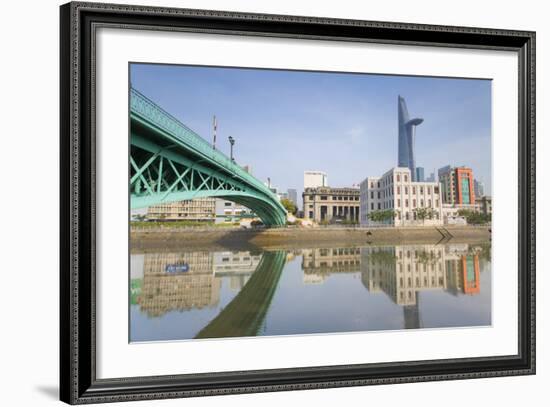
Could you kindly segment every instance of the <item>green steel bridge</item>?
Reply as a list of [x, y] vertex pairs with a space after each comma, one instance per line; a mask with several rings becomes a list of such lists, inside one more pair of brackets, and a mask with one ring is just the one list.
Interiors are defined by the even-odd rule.
[[201, 137], [135, 89], [130, 90], [130, 182], [131, 208], [135, 209], [170, 202], [210, 197], [222, 198], [244, 206], [256, 213], [267, 226], [281, 226], [286, 224], [287, 213], [275, 194], [265, 185], [238, 165], [224, 154], [214, 148]]

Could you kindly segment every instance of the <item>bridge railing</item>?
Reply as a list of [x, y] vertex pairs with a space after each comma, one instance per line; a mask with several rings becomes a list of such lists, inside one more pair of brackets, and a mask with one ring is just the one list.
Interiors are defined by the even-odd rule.
[[130, 107], [130, 111], [143, 117], [165, 131], [191, 146], [202, 155], [207, 157], [221, 166], [227, 169], [230, 173], [235, 174], [239, 177], [263, 192], [269, 194], [278, 203], [277, 197], [260, 181], [234, 162], [224, 154], [216, 149], [199, 135], [145, 96], [135, 89], [131, 87]]

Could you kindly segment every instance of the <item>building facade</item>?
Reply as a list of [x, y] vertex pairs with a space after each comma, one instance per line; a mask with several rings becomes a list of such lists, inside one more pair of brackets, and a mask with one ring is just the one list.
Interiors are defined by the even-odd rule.
[[474, 188], [474, 181], [472, 169], [464, 166], [458, 167], [453, 167], [449, 165], [439, 169], [438, 172], [439, 181], [441, 185], [443, 203], [454, 205], [474, 205], [476, 196]]
[[336, 222], [345, 220], [355, 222], [359, 222], [359, 189], [355, 188], [340, 188], [319, 187], [315, 188], [305, 188], [303, 195], [303, 204], [304, 218], [312, 220], [316, 222]]
[[297, 190], [295, 189], [287, 189], [288, 199], [293, 202], [297, 207], [298, 205]]
[[242, 216], [253, 216], [253, 212], [245, 206], [234, 203], [234, 202], [221, 199], [215, 199], [215, 223], [234, 222], [239, 222]]
[[416, 181], [420, 182], [424, 182], [425, 181], [425, 177], [424, 168], [422, 167], [416, 167]]
[[161, 221], [187, 221], [214, 222], [215, 216], [216, 198], [198, 198], [191, 200], [186, 200], [160, 204], [148, 207], [146, 216], [148, 220]]
[[328, 178], [326, 173], [321, 171], [304, 171], [304, 189], [309, 188], [328, 187]]
[[[360, 224], [364, 226], [380, 226], [385, 224], [391, 226], [438, 225], [442, 223], [442, 206], [439, 183], [431, 182], [418, 182], [412, 181], [410, 168], [396, 167], [388, 171], [380, 177], [368, 177], [360, 184]], [[396, 213], [393, 218], [383, 222], [370, 220], [368, 215], [374, 211], [392, 210]], [[423, 209], [430, 209], [430, 216], [424, 219], [416, 213]]]
[[483, 196], [481, 197], [476, 199], [476, 204], [479, 211], [486, 215], [488, 215], [492, 214], [492, 198], [489, 196]]
[[484, 183], [475, 179], [474, 180], [474, 191], [476, 198], [483, 197], [485, 194], [484, 187]]

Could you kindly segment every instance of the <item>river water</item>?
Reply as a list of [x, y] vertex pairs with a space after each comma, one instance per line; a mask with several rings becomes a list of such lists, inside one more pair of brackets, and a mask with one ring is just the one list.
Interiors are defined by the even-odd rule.
[[130, 255], [130, 342], [185, 339], [326, 333], [385, 330], [485, 326], [491, 325], [491, 275], [490, 244], [454, 244], [440, 245], [404, 245], [373, 247], [330, 247], [280, 250], [174, 251]]

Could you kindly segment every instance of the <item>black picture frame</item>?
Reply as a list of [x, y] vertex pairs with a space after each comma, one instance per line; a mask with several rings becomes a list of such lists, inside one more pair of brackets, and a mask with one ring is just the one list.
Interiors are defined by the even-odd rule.
[[[121, 5], [73, 2], [60, 6], [60, 236], [60, 399], [67, 403], [76, 404], [304, 389], [534, 374], [535, 370], [535, 32], [321, 18]], [[506, 356], [311, 367], [235, 372], [104, 379], [96, 379], [95, 258], [95, 159], [95, 52], [93, 40], [97, 27], [112, 26], [136, 30], [167, 30], [341, 41], [351, 41], [422, 46], [437, 46], [489, 50], [505, 50], [517, 52], [519, 63], [519, 169], [518, 297], [519, 301], [518, 354]]]

